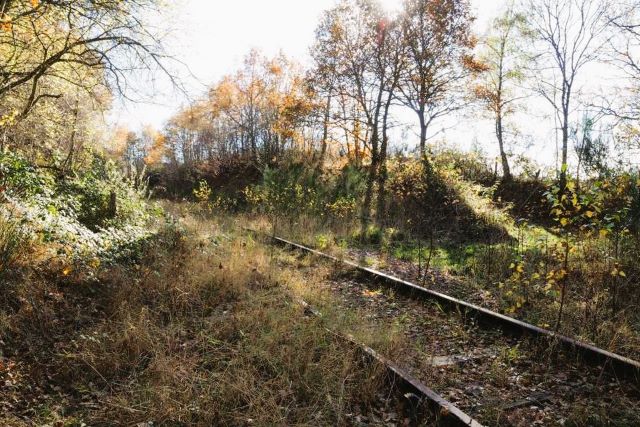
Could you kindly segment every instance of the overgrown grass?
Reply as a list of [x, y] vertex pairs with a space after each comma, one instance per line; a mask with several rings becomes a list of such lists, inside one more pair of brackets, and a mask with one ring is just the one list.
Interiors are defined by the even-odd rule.
[[[432, 249], [429, 239], [398, 227], [383, 227], [372, 224], [363, 230], [357, 221], [343, 221], [339, 228], [328, 227], [326, 223], [313, 217], [302, 217], [280, 223], [279, 234], [336, 255], [356, 257], [363, 265], [384, 268], [394, 260], [401, 260], [414, 267], [404, 270], [412, 275], [426, 265], [463, 284], [459, 286], [443, 286], [438, 289], [454, 296], [488, 304], [491, 308], [549, 329], [558, 328], [560, 332], [634, 358], [640, 358], [640, 336], [637, 332], [640, 319], [634, 305], [638, 298], [637, 284], [640, 274], [637, 264], [638, 246], [637, 238], [628, 233], [602, 235], [576, 230], [570, 231], [570, 251], [566, 270], [563, 261], [564, 237], [555, 230], [512, 218], [507, 211], [491, 202], [491, 190], [479, 191], [480, 184], [458, 184], [458, 194], [466, 194], [465, 204], [487, 223], [500, 223], [507, 233], [491, 235], [479, 240], [462, 241], [445, 232], [435, 236]], [[561, 287], [564, 280], [566, 296], [560, 321]], [[264, 229], [269, 227], [268, 221], [258, 220], [253, 223]], [[431, 286], [438, 284], [425, 280], [424, 285]]]
[[[283, 173], [280, 185], [265, 185], [279, 196], [261, 199], [253, 213], [268, 212], [265, 216], [252, 217], [253, 226], [337, 255], [355, 258], [364, 265], [383, 269], [391, 266], [397, 271], [436, 289], [527, 321], [640, 359], [640, 335], [636, 332], [640, 319], [635, 308], [640, 277], [637, 261], [640, 246], [638, 221], [640, 184], [634, 173], [620, 173], [603, 180], [583, 180], [579, 187], [571, 179], [563, 196], [550, 179], [540, 179], [536, 173], [503, 183], [498, 182], [495, 175], [481, 159], [454, 152], [442, 152], [421, 160], [398, 157], [389, 162], [389, 177], [386, 189], [386, 212], [375, 212], [366, 225], [355, 211], [333, 213], [322, 198], [307, 197], [308, 207], [301, 201], [303, 192], [293, 192], [297, 197], [281, 197], [278, 188], [305, 188], [305, 195], [330, 194], [332, 180], [297, 183], [296, 178]], [[361, 200], [361, 193], [349, 192], [351, 200]]]
[[26, 250], [26, 238], [25, 234], [20, 227], [18, 223], [14, 220], [0, 216], [0, 279], [3, 279], [6, 274], [11, 270], [15, 263]]
[[[49, 424], [72, 425], [132, 425], [152, 422], [156, 425], [338, 425], [349, 423], [348, 414], [364, 413], [376, 398], [384, 377], [379, 366], [364, 365], [356, 350], [325, 329], [326, 321], [307, 317], [297, 300], [302, 297], [322, 306], [334, 327], [348, 329], [360, 321], [332, 316], [330, 297], [312, 284], [322, 276], [309, 276], [283, 267], [283, 254], [276, 253], [240, 232], [232, 219], [214, 221], [191, 215], [189, 208], [168, 207], [182, 217], [181, 221], [166, 224], [146, 245], [138, 263], [105, 267], [91, 281], [79, 271], [66, 274], [23, 267], [28, 280], [11, 283], [4, 291], [0, 312], [0, 339], [4, 343], [0, 369], [0, 380], [7, 386], [0, 389], [3, 425]], [[393, 332], [372, 339], [383, 348], [394, 348]], [[375, 335], [364, 327], [352, 329], [359, 338]]]

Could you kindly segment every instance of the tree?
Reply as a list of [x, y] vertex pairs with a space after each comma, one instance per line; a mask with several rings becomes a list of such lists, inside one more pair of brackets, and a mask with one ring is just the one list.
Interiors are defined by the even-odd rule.
[[167, 152], [166, 140], [163, 134], [159, 132], [155, 129], [149, 126], [147, 126], [143, 129], [142, 136], [146, 150], [146, 155], [144, 159], [144, 163], [149, 166], [158, 165], [164, 162]]
[[145, 159], [148, 153], [148, 147], [145, 140], [134, 132], [129, 132], [125, 141], [125, 149], [123, 155], [123, 160], [125, 165], [127, 177], [137, 184], [139, 179], [142, 177], [146, 168]]
[[386, 79], [385, 83], [386, 99], [384, 102], [382, 116], [382, 140], [380, 149], [379, 170], [377, 176], [378, 195], [376, 212], [378, 221], [386, 217], [386, 182], [388, 177], [387, 164], [387, 155], [389, 144], [389, 138], [388, 131], [390, 120], [390, 109], [393, 103], [397, 98], [397, 91], [401, 76], [405, 66], [405, 46], [402, 36], [401, 27], [398, 20], [392, 21], [386, 20], [381, 22], [379, 31], [381, 32], [379, 39], [382, 46], [381, 55], [376, 61], [379, 74]]
[[640, 128], [637, 123], [640, 118], [640, 62], [637, 53], [640, 48], [640, 2], [633, 0], [628, 1], [621, 1], [610, 15], [610, 22], [614, 35], [611, 41], [611, 53], [609, 61], [623, 72], [624, 82], [619, 89], [618, 96], [606, 100], [606, 104], [602, 109], [604, 113], [613, 118], [618, 126], [616, 138], [627, 148], [634, 150], [640, 150]]
[[474, 45], [474, 40], [470, 33], [471, 18], [468, 1], [464, 0], [405, 0], [402, 18], [403, 36], [407, 51], [406, 69], [403, 73], [399, 87], [400, 101], [417, 114], [420, 126], [420, 136], [419, 145], [421, 154], [425, 153], [428, 130], [433, 121], [462, 107], [464, 101], [455, 92], [459, 85], [467, 77], [469, 66], [474, 66], [469, 52]]
[[62, 177], [87, 164], [94, 155], [86, 147], [99, 148], [106, 136], [103, 113], [109, 108], [115, 91], [124, 97], [132, 98], [131, 92], [125, 93], [126, 83], [132, 72], [145, 70], [150, 72], [161, 71], [177, 84], [166, 67], [169, 59], [163, 52], [160, 38], [146, 24], [146, 17], [160, 11], [161, 3], [156, 0], [107, 0], [91, 1], [59, 0], [0, 0], [0, 148], [18, 151], [39, 167], [55, 170], [58, 176]]
[[167, 57], [161, 52], [159, 40], [147, 30], [141, 19], [142, 12], [154, 8], [157, 2], [153, 0], [111, 0], [89, 1], [61, 0], [37, 0], [29, 1], [1, 0], [0, 5], [3, 25], [0, 31], [0, 99], [24, 87], [29, 88], [20, 109], [20, 116], [26, 116], [39, 101], [47, 98], [60, 97], [62, 93], [43, 91], [43, 80], [64, 80], [82, 88], [91, 89], [82, 78], [82, 71], [88, 69], [98, 69], [103, 76], [103, 84], [124, 92], [125, 79], [129, 71], [154, 67], [167, 71], [162, 61]]
[[313, 119], [317, 114], [315, 100], [310, 92], [299, 66], [282, 55], [270, 59], [255, 50], [248, 54], [241, 69], [225, 77], [209, 88], [206, 98], [197, 101], [185, 107], [171, 118], [165, 127], [164, 136], [167, 151], [163, 154], [175, 164], [215, 167], [226, 161], [240, 160], [261, 171], [267, 166], [275, 164], [288, 150], [314, 152], [314, 133], [307, 130], [314, 125]]
[[[42, 90], [64, 94], [64, 96], [44, 98], [34, 105], [26, 116], [22, 116], [20, 112], [28, 95], [29, 90], [26, 86], [18, 89], [3, 97], [0, 106], [0, 149], [18, 151], [33, 162], [56, 170], [63, 175], [72, 171], [78, 166], [82, 166], [87, 157], [84, 152], [86, 147], [97, 146], [103, 137], [105, 128], [103, 114], [111, 102], [111, 95], [103, 86], [96, 86], [89, 92], [63, 80], [44, 79], [39, 83]], [[87, 86], [100, 79], [95, 70], [83, 70], [82, 75]]]
[[605, 0], [525, 0], [523, 4], [529, 28], [533, 37], [537, 64], [535, 71], [537, 77], [536, 91], [550, 103], [558, 120], [561, 136], [561, 166], [559, 174], [559, 187], [563, 192], [567, 182], [568, 153], [572, 115], [574, 111], [574, 99], [579, 94], [578, 79], [585, 66], [597, 60], [608, 40], [607, 34], [609, 3]]
[[502, 16], [494, 20], [489, 36], [482, 42], [483, 50], [479, 57], [480, 71], [476, 84], [473, 89], [475, 97], [481, 101], [487, 111], [493, 116], [495, 133], [498, 144], [503, 174], [503, 180], [507, 181], [511, 180], [511, 174], [508, 157], [506, 150], [505, 131], [505, 119], [516, 111], [516, 103], [521, 97], [515, 95], [513, 85], [522, 80], [522, 61], [518, 54], [519, 47], [516, 41], [520, 25], [524, 19], [523, 15], [516, 13], [512, 3], [508, 8]]
[[317, 172], [323, 168], [326, 155], [328, 142], [329, 138], [332, 113], [332, 101], [337, 91], [338, 78], [337, 71], [337, 55], [333, 52], [324, 49], [331, 49], [331, 44], [325, 42], [330, 36], [332, 29], [332, 19], [326, 13], [323, 21], [316, 30], [316, 40], [311, 50], [312, 57], [314, 61], [314, 65], [307, 77], [307, 83], [316, 96], [325, 98], [324, 110], [322, 116], [322, 132], [320, 153], [316, 168]]
[[585, 114], [578, 126], [572, 129], [571, 136], [574, 142], [574, 149], [577, 157], [576, 178], [576, 187], [579, 188], [580, 182], [580, 171], [582, 167], [586, 173], [597, 173], [600, 177], [607, 169], [608, 141], [604, 138], [603, 134], [596, 129], [596, 120], [595, 118]]
[[171, 118], [167, 123], [165, 127], [164, 135], [172, 162], [178, 164], [193, 165], [205, 159], [207, 149], [205, 141], [205, 135], [207, 135], [208, 122], [207, 105], [202, 102], [197, 102], [180, 111]]
[[[389, 77], [389, 69], [384, 59], [387, 36], [387, 21], [378, 3], [368, 0], [345, 0], [325, 13], [316, 34], [316, 45], [323, 54], [331, 57], [315, 60], [321, 64], [331, 64], [327, 69], [335, 75], [336, 87], [340, 94], [353, 100], [365, 126], [365, 139], [370, 155], [370, 162], [368, 169], [367, 186], [362, 208], [362, 221], [363, 227], [367, 224], [370, 215], [374, 188], [380, 162], [380, 128], [384, 103], [384, 96], [388, 89]], [[359, 116], [353, 119], [359, 121]]]

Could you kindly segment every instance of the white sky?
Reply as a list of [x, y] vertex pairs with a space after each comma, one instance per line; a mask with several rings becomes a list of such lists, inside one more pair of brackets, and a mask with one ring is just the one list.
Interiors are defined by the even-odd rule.
[[[148, 94], [147, 102], [117, 102], [110, 118], [111, 123], [137, 130], [146, 125], [161, 129], [168, 118], [190, 101], [205, 93], [205, 88], [240, 67], [244, 56], [254, 47], [271, 56], [281, 52], [303, 64], [309, 62], [309, 49], [313, 42], [314, 34], [321, 12], [333, 6], [337, 0], [179, 0], [172, 3], [166, 14], [157, 24], [163, 28], [171, 28], [171, 33], [166, 39], [168, 52], [188, 67], [192, 75], [184, 75], [183, 80], [188, 90], [189, 97], [172, 89], [169, 83], [161, 79], [153, 84], [149, 82], [133, 82]], [[518, 124], [525, 135], [535, 135], [536, 144], [528, 148], [520, 147], [515, 151], [522, 152], [542, 163], [553, 164], [555, 157], [554, 138], [555, 132], [553, 122], [543, 115], [545, 106], [538, 101], [529, 101], [532, 107]], [[495, 138], [491, 124], [488, 120], [482, 120], [476, 115], [467, 113], [451, 119], [456, 126], [437, 124], [443, 131], [436, 137], [464, 148], [474, 144], [481, 146], [488, 154], [495, 155]], [[470, 0], [476, 18], [475, 31], [480, 34], [484, 33], [491, 21], [505, 5], [506, 0]], [[382, 0], [383, 5], [390, 10], [398, 8], [402, 0]], [[415, 118], [408, 114], [405, 119], [411, 124], [415, 124]], [[414, 126], [409, 134], [412, 138], [416, 132]], [[397, 143], [402, 143], [398, 130]]]
[[[241, 64], [243, 57], [254, 47], [271, 57], [280, 51], [304, 65], [309, 59], [309, 48], [313, 42], [314, 34], [321, 12], [333, 6], [337, 0], [179, 0], [171, 5], [164, 18], [173, 31], [167, 38], [169, 53], [186, 65], [193, 76], [187, 76], [183, 69], [184, 79], [190, 96], [197, 97], [203, 94], [207, 85], [214, 83], [224, 75], [234, 72]], [[161, 128], [164, 122], [183, 105], [187, 103], [185, 96], [172, 90], [168, 82], [160, 80], [153, 85], [143, 82], [133, 83], [146, 93], [145, 102], [117, 102], [111, 118], [114, 123], [136, 130], [145, 125]], [[477, 17], [477, 27], [483, 30], [504, 0], [471, 0]], [[393, 10], [399, 7], [401, 0], [380, 0], [386, 9]]]

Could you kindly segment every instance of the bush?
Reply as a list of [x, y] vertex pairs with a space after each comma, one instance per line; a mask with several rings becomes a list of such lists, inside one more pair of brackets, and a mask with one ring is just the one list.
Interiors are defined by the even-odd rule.
[[39, 173], [36, 168], [23, 158], [13, 153], [4, 152], [0, 152], [0, 193], [5, 193], [9, 192], [15, 196], [30, 197], [42, 193], [44, 188], [51, 188], [53, 185], [53, 177], [50, 175]]
[[124, 226], [143, 223], [149, 218], [146, 202], [146, 188], [136, 188], [126, 180], [121, 172], [113, 162], [105, 159], [100, 156], [96, 156], [89, 167], [72, 178], [63, 180], [56, 187], [56, 199], [60, 200], [59, 208], [63, 210], [70, 210], [69, 214], [75, 216], [78, 221], [93, 231], [98, 231], [103, 228]]
[[397, 162], [390, 165], [389, 191], [391, 199], [389, 212], [394, 215], [399, 224], [419, 233], [425, 233], [427, 228], [435, 226], [439, 222], [445, 219], [445, 211], [450, 208], [456, 196], [448, 189], [442, 177], [435, 168], [431, 159], [425, 158], [421, 161], [411, 160]]
[[496, 181], [496, 177], [495, 165], [490, 165], [490, 160], [481, 153], [476, 151], [466, 152], [450, 149], [437, 152], [433, 159], [436, 168], [440, 169], [447, 168], [454, 169], [463, 180], [481, 184], [486, 186], [490, 186]]
[[384, 234], [383, 230], [379, 227], [373, 225], [369, 225], [365, 232], [364, 238], [365, 242], [375, 245], [381, 244], [383, 240], [383, 236]]
[[367, 171], [354, 165], [349, 164], [342, 168], [339, 174], [335, 177], [333, 182], [328, 183], [330, 194], [328, 195], [329, 203], [335, 203], [341, 200], [361, 200], [363, 197], [366, 189]]
[[[78, 171], [73, 177], [55, 177], [50, 171], [33, 167], [25, 160], [14, 154], [0, 154], [0, 178], [4, 186], [1, 193], [4, 202], [0, 207], [0, 216], [6, 221], [11, 218], [20, 223], [20, 230], [27, 238], [46, 243], [50, 257], [60, 259], [67, 265], [71, 263], [97, 267], [102, 262], [108, 262], [135, 257], [142, 242], [153, 233], [148, 227], [148, 221], [160, 212], [147, 204], [144, 196], [145, 190], [136, 188], [124, 179], [114, 163], [96, 155], [88, 168]], [[5, 234], [7, 241], [7, 254], [12, 253], [14, 245], [13, 231], [7, 230]]]
[[278, 169], [268, 167], [264, 169], [263, 183], [252, 187], [248, 187], [245, 191], [245, 199], [259, 212], [269, 215], [275, 223], [279, 217], [290, 218], [297, 218], [303, 215], [317, 213], [320, 206], [318, 193], [315, 189], [319, 186], [315, 183], [315, 178], [308, 173], [304, 164], [295, 164]]

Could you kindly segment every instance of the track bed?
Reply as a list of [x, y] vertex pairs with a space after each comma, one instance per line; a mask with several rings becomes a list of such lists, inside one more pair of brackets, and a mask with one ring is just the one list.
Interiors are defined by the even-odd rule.
[[[325, 284], [336, 302], [335, 310], [353, 311], [384, 328], [395, 327], [400, 329], [410, 344], [393, 357], [395, 361], [413, 375], [469, 415], [486, 425], [637, 425], [640, 421], [639, 393], [635, 383], [620, 380], [600, 367], [581, 363], [576, 356], [558, 348], [553, 348], [532, 338], [520, 338], [504, 335], [500, 329], [481, 328], [459, 312], [447, 311], [433, 301], [417, 300], [398, 294], [351, 270], [339, 269], [327, 277]], [[307, 268], [312, 272], [314, 259]]]

